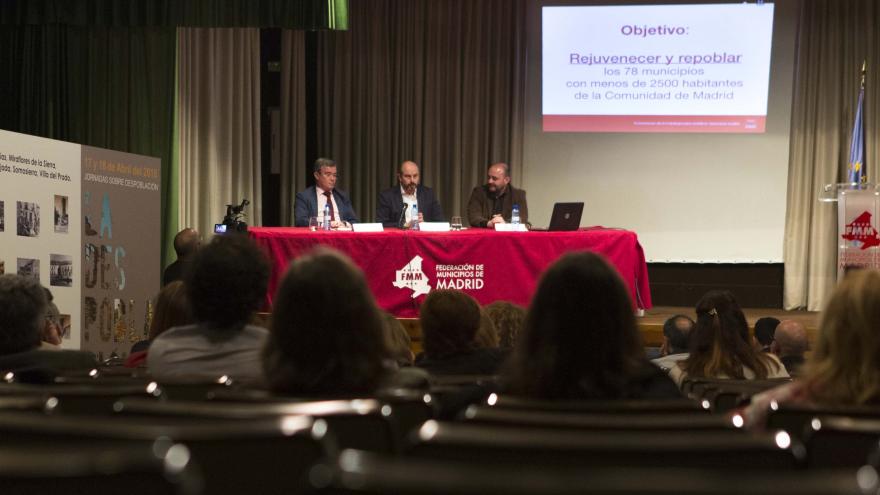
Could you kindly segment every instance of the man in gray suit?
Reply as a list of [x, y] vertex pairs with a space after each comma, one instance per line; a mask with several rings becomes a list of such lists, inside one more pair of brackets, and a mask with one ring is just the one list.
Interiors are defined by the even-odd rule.
[[347, 195], [335, 187], [338, 176], [336, 162], [327, 158], [318, 158], [313, 167], [316, 184], [296, 194], [294, 209], [294, 225], [300, 227], [308, 226], [310, 217], [318, 217], [322, 216], [326, 204], [330, 203], [331, 224], [337, 225], [342, 221], [351, 223], [358, 222], [357, 216]]

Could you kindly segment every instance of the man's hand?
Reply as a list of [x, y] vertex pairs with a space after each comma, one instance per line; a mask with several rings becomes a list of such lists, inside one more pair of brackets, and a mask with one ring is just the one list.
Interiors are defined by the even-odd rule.
[[502, 224], [506, 223], [502, 216], [499, 214], [495, 214], [487, 223], [487, 227], [492, 228], [493, 228], [495, 224]]

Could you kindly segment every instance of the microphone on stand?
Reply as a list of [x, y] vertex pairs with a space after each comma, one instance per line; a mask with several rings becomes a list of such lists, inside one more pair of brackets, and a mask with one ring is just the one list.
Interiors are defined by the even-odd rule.
[[407, 203], [403, 203], [403, 207], [398, 221], [398, 228], [403, 229], [405, 225], [405, 212], [407, 211], [408, 205]]

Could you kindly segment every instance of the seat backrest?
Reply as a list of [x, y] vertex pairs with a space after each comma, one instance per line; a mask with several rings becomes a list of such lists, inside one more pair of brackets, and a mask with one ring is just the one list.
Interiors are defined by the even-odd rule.
[[800, 438], [809, 431], [810, 425], [813, 419], [822, 416], [841, 416], [862, 419], [880, 419], [880, 407], [873, 405], [848, 405], [833, 406], [827, 405], [803, 404], [779, 404], [771, 403], [767, 421], [767, 429], [783, 429]]
[[805, 454], [803, 447], [783, 432], [752, 435], [739, 431], [682, 431], [668, 432], [646, 431], [590, 431], [554, 428], [515, 428], [430, 421], [424, 424], [413, 438], [407, 452], [413, 456], [440, 459], [459, 459], [477, 464], [520, 463], [566, 466], [623, 466], [749, 468], [787, 469], [801, 466]]
[[666, 468], [636, 466], [622, 467], [594, 467], [586, 465], [573, 468], [569, 467], [523, 464], [476, 465], [462, 461], [380, 456], [366, 452], [344, 451], [336, 460], [321, 467], [325, 476], [311, 478], [311, 488], [322, 494], [377, 494], [404, 493], [412, 495], [467, 494], [490, 494], [521, 495], [538, 493], [548, 495], [596, 494], [639, 495], [707, 494], [832, 495], [875, 493], [878, 485], [876, 474], [872, 479], [869, 472], [858, 473], [855, 469], [817, 472], [721, 469]]
[[254, 492], [278, 494], [290, 493], [299, 485], [311, 466], [325, 456], [334, 454], [336, 450], [329, 437], [327, 423], [304, 415], [281, 417], [255, 418], [244, 421], [233, 419], [195, 422], [185, 418], [147, 418], [118, 416], [109, 421], [104, 417], [1, 412], [0, 417], [0, 436], [8, 445], [45, 447], [54, 446], [107, 448], [152, 447], [157, 440], [180, 443], [186, 446], [203, 475], [205, 493], [249, 493]]
[[462, 414], [462, 419], [470, 423], [500, 426], [519, 427], [567, 428], [581, 430], [656, 431], [736, 430], [734, 423], [725, 416], [707, 414], [701, 410], [678, 412], [668, 412], [653, 414], [618, 414], [613, 411], [605, 412], [569, 412], [509, 409], [486, 406], [471, 406]]
[[842, 416], [818, 416], [811, 420], [807, 427], [804, 440], [807, 450], [807, 462], [809, 467], [821, 468], [838, 467], [857, 467], [868, 463], [870, 454], [876, 450], [880, 444], [880, 419], [864, 419]]
[[0, 447], [0, 493], [7, 495], [19, 495], [39, 493], [50, 493], [108, 495], [122, 493], [133, 495], [187, 495], [200, 493], [202, 481], [187, 448], [180, 444], [168, 444], [167, 447], [143, 445], [116, 446], [111, 448], [88, 445], [75, 445], [33, 446], [21, 445]]
[[354, 448], [378, 452], [393, 452], [398, 448], [390, 418], [392, 408], [388, 407], [383, 411], [383, 404], [375, 399], [352, 399], [276, 402], [257, 402], [243, 403], [208, 401], [152, 401], [140, 399], [120, 400], [116, 406], [117, 413], [126, 416], [134, 416], [161, 421], [165, 418], [174, 418], [198, 422], [268, 418], [276, 418], [290, 416], [305, 416], [325, 421], [336, 441], [342, 448]]
[[704, 407], [700, 402], [685, 398], [657, 400], [651, 399], [627, 400], [562, 400], [554, 401], [502, 394], [491, 394], [486, 401], [486, 405], [496, 408], [514, 410], [530, 410], [550, 412], [570, 412], [601, 413], [635, 415], [643, 414], [650, 415], [661, 413], [697, 412], [708, 413], [708, 407]]

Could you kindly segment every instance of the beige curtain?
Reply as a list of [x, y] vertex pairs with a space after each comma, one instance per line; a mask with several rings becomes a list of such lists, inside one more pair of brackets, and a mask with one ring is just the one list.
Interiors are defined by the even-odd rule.
[[306, 187], [307, 171], [310, 167], [306, 160], [306, 91], [305, 36], [303, 31], [284, 30], [282, 34], [281, 76], [282, 80], [281, 103], [281, 158], [280, 217], [282, 225], [293, 225], [293, 206], [295, 194]]
[[868, 73], [866, 92], [865, 123], [866, 157], [868, 181], [878, 182], [877, 117], [880, 110], [880, 96], [877, 67], [880, 62], [880, 37], [876, 28], [880, 25], [880, 8], [875, 0], [808, 0], [803, 2], [800, 22], [793, 108], [785, 241], [784, 245], [785, 279], [784, 305], [786, 309], [805, 308], [820, 310], [836, 282], [836, 239], [837, 225], [835, 205], [816, 202], [818, 194], [824, 184], [839, 182], [844, 179], [849, 155], [850, 137], [858, 95], [860, 69], [863, 61], [867, 61]]
[[207, 239], [215, 224], [224, 218], [227, 203], [238, 203], [246, 197], [251, 203], [246, 209], [246, 221], [253, 226], [261, 224], [260, 79], [260, 36], [257, 28], [179, 28], [178, 33], [178, 77], [180, 164], [180, 226], [196, 227]]
[[[374, 219], [377, 192], [394, 184], [397, 164], [409, 158], [421, 164], [422, 183], [434, 189], [448, 216], [461, 212], [472, 188], [484, 180], [485, 168], [492, 161], [510, 162], [515, 183], [522, 159], [525, 70], [525, 0], [350, 0], [350, 30], [345, 32], [322, 32], [317, 35], [316, 155], [334, 158], [339, 165], [340, 187], [349, 192], [361, 221]], [[297, 89], [284, 85], [282, 91], [296, 98]], [[293, 176], [307, 176], [306, 169], [293, 169]], [[293, 67], [299, 61], [287, 59]], [[287, 105], [282, 105], [282, 113], [289, 110]], [[282, 116], [282, 121], [297, 117]]]

